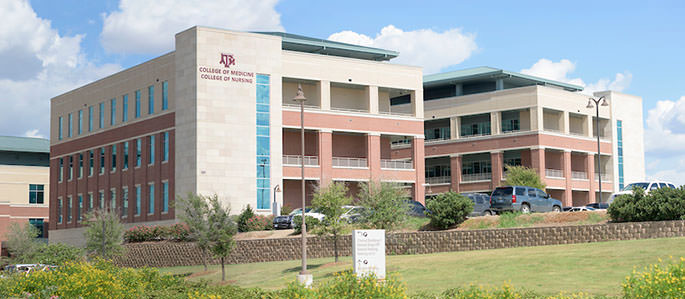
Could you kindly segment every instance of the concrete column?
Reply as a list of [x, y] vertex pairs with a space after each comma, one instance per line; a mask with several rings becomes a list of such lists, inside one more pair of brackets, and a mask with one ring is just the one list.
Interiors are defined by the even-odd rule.
[[563, 202], [565, 206], [573, 206], [572, 197], [572, 175], [571, 150], [564, 150], [562, 160], [563, 164], [563, 169], [565, 180], [565, 192]]
[[540, 131], [544, 130], [544, 118], [543, 111], [542, 107], [531, 107], [530, 109], [531, 125], [531, 130], [534, 131]]
[[450, 189], [455, 192], [460, 192], [460, 187], [462, 167], [462, 156], [458, 155], [453, 155], [455, 156], [450, 156], [450, 162], [451, 182]]
[[539, 148], [537, 149], [532, 149], [531, 152], [531, 164], [532, 168], [536, 170], [540, 176], [540, 177], [544, 182], [545, 176], [545, 168], [546, 170], [545, 161], [545, 149], [543, 148]]
[[455, 85], [455, 94], [456, 96], [460, 96], [463, 95], [463, 85], [460, 83]]
[[460, 134], [460, 117], [456, 116], [450, 118], [450, 139], [458, 139]]
[[492, 176], [491, 180], [493, 189], [497, 187], [501, 184], [502, 177], [503, 157], [503, 152], [499, 151], [492, 151], [491, 154], [491, 164]]
[[368, 133], [367, 136], [367, 157], [368, 165], [370, 172], [370, 177], [371, 181], [375, 182], [380, 181], [381, 169], [381, 158], [380, 137], [380, 133]]
[[564, 132], [566, 134], [570, 134], [570, 125], [569, 112], [567, 111], [563, 111], [562, 114], [562, 119], [563, 123], [562, 132]]
[[324, 110], [330, 110], [331, 108], [331, 98], [330, 81], [325, 80], [321, 80], [319, 83], [320, 87], [319, 86], [321, 105], [321, 109]]
[[423, 89], [419, 89], [417, 90], [411, 91], [410, 95], [411, 97], [411, 104], [413, 113], [416, 118], [421, 118], [422, 120], [424, 116], [423, 101]]
[[332, 131], [328, 130], [321, 130], [318, 134], [319, 162], [321, 174], [320, 175], [320, 183], [321, 187], [327, 186], [332, 180]]
[[414, 137], [412, 141], [412, 159], [414, 164], [415, 174], [416, 180], [415, 181], [413, 193], [414, 200], [425, 203], [425, 157], [424, 151], [425, 151], [424, 138]]
[[595, 132], [594, 125], [593, 116], [589, 115], [587, 117], [587, 129], [588, 127], [587, 133], [586, 131], [588, 137], [594, 137], [594, 130]]
[[490, 114], [491, 130], [491, 134], [493, 135], [497, 135], [501, 133], [501, 123], [500, 118], [501, 112], [491, 112]]
[[594, 172], [595, 168], [595, 155], [591, 153], [588, 153], [586, 157], [586, 168], [588, 180], [589, 193], [588, 197], [588, 201], [589, 203], [596, 202], [595, 194], [596, 190], [594, 178], [595, 174]]
[[496, 82], [496, 90], [502, 90], [504, 89], [503, 80], [504, 79], [497, 79]]
[[367, 105], [369, 108], [369, 113], [374, 114], [378, 114], [379, 112], [379, 101], [378, 86], [372, 86], [366, 86], [368, 103]]

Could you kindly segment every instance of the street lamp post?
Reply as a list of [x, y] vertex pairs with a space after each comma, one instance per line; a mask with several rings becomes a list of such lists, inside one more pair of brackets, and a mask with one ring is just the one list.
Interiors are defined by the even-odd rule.
[[304, 122], [304, 103], [306, 100], [301, 85], [298, 83], [298, 92], [293, 100], [300, 103], [301, 121], [300, 136], [301, 134], [301, 194], [301, 202], [302, 212], [301, 216], [302, 220], [301, 229], [302, 264], [302, 269], [298, 276], [298, 281], [308, 287], [312, 284], [313, 277], [307, 270], [307, 255], [306, 248], [307, 250], [306, 238], [307, 232], [305, 219], [306, 219], [305, 172], [305, 165], [304, 161], [305, 155], [305, 145]]
[[605, 97], [603, 96], [597, 99], [589, 98], [588, 103], [586, 107], [590, 109], [593, 108], [593, 102], [596, 109], [596, 113], [595, 130], [597, 137], [597, 167], [599, 171], [598, 174], [599, 192], [599, 196], [597, 200], [598, 208], [601, 203], [602, 195], [602, 173], [600, 145], [599, 116], [599, 106], [608, 106], [608, 104]]
[[281, 192], [280, 185], [276, 185], [273, 190], [273, 200], [272, 209], [273, 209], [272, 213], [274, 216], [280, 216], [280, 210], [278, 206], [276, 195], [277, 195], [277, 192]]

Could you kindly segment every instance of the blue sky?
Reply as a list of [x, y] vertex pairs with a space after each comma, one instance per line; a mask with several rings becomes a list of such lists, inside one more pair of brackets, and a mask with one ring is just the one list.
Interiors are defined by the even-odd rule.
[[216, 1], [168, 0], [148, 1], [112, 0], [98, 1], [72, 0], [50, 1], [0, 0], [0, 17], [9, 23], [0, 29], [0, 135], [48, 136], [49, 98], [78, 86], [170, 51], [174, 33], [197, 24], [240, 30], [282, 30], [292, 33], [400, 50], [399, 63], [425, 66], [426, 73], [485, 65], [515, 71], [523, 71], [548, 78], [584, 85], [588, 90], [611, 89], [643, 97], [644, 103], [647, 175], [661, 177], [685, 184], [679, 173], [685, 170], [685, 74], [682, 70], [685, 66], [685, 1], [568, 1], [553, 3], [549, 1], [277, 1]]

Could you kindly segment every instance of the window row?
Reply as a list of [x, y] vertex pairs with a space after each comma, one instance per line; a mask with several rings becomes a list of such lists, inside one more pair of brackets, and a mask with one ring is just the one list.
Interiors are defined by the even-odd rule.
[[[66, 157], [59, 158], [58, 182], [62, 182], [64, 177], [66, 165], [66, 175], [68, 180], [73, 180], [75, 167], [79, 179], [83, 178], [84, 172], [84, 165], [89, 177], [93, 175], [97, 166], [100, 175], [104, 174], [106, 170], [109, 166], [110, 172], [116, 172], [119, 162], [121, 163], [119, 167], [123, 170], [127, 170], [131, 164], [139, 168], [142, 164], [142, 159], [143, 155], [147, 156], [148, 166], [154, 165], [156, 160], [155, 153], [155, 147], [159, 141], [161, 149], [161, 163], [167, 162], [169, 158], [169, 132], [164, 132], [159, 135], [161, 140], [152, 135], [122, 142], [118, 144], [109, 145], [110, 165], [106, 165], [106, 148], [102, 147]], [[118, 152], [117, 147], [121, 147], [122, 160], [118, 161], [117, 156]], [[147, 140], [144, 153], [143, 151], [143, 138]]]
[[[119, 113], [121, 116], [120, 123], [124, 123], [128, 121], [129, 115], [129, 95], [125, 94], [118, 98], [113, 98], [109, 100], [109, 106], [104, 102], [97, 103], [97, 117], [96, 114], [96, 108], [93, 104], [86, 109], [82, 109], [75, 112], [76, 116], [71, 113], [67, 113], [67, 124], [66, 137], [71, 138], [74, 134], [79, 135], [83, 134], [87, 127], [88, 132], [95, 130], [94, 123], [96, 116], [98, 129], [103, 129], [105, 126], [105, 116], [109, 115], [109, 125], [114, 127], [117, 123], [117, 108], [121, 109]], [[151, 115], [155, 113], [155, 85], [150, 85], [147, 89], [147, 114]], [[140, 89], [133, 92], [134, 100], [134, 118], [140, 118], [143, 112], [142, 109], [142, 93]], [[162, 102], [161, 111], [168, 110], [168, 81], [162, 81]], [[63, 116], [58, 116], [58, 139], [62, 140], [64, 136]], [[84, 124], [84, 113], [87, 113], [87, 119]], [[106, 113], [106, 105], [109, 109], [109, 113]], [[76, 122], [74, 125], [74, 118]]]
[[[65, 201], [63, 197], [58, 197], [57, 207], [58, 213], [58, 225], [65, 221], [70, 224], [75, 216], [77, 222], [83, 221], [86, 214], [97, 209], [113, 211], [117, 213], [121, 218], [127, 218], [129, 214], [129, 207], [133, 208], [134, 216], [140, 216], [145, 207], [148, 215], [154, 215], [157, 202], [157, 198], [161, 198], [161, 213], [165, 214], [169, 212], [169, 203], [170, 193], [168, 181], [161, 181], [161, 189], [156, 192], [155, 183], [148, 183], [146, 188], [140, 185], [135, 185], [132, 190], [129, 196], [129, 186], [120, 187], [122, 189], [113, 188], [106, 192], [102, 189], [96, 193], [90, 192], [85, 196], [82, 193], [75, 196], [67, 196]], [[121, 200], [118, 204], [117, 196], [121, 196]], [[148, 203], [143, 207], [144, 200]], [[76, 211], [74, 211], [74, 205], [76, 205]]]

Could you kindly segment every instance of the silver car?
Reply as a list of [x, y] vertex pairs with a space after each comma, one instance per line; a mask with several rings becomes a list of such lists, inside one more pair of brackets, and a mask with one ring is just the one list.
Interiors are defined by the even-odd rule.
[[536, 188], [524, 186], [505, 186], [503, 187], [497, 187], [492, 193], [490, 199], [491, 209], [498, 213], [506, 211], [519, 211], [523, 213], [538, 212], [560, 212], [562, 207], [561, 201], [552, 198], [542, 190]]

